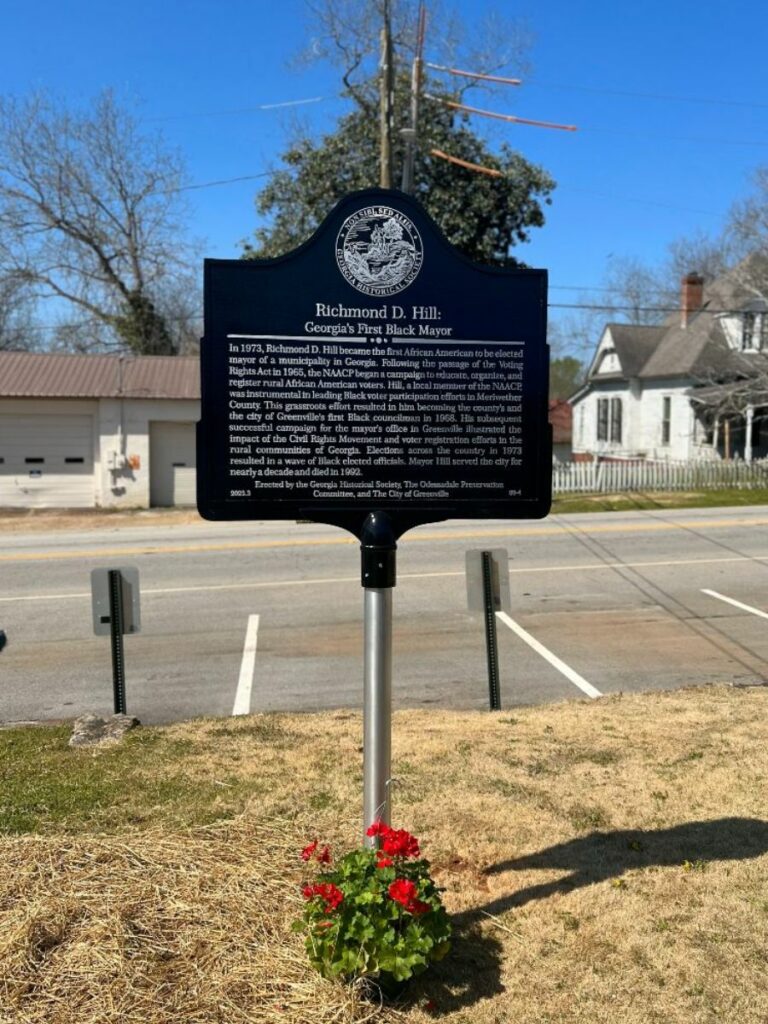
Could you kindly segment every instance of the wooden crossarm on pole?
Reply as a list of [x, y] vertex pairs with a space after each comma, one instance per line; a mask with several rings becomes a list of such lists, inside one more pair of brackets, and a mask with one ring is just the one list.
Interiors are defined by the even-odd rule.
[[439, 158], [473, 171], [485, 174], [492, 177], [503, 177], [503, 173], [497, 169], [493, 169], [454, 157], [438, 149], [431, 149], [430, 154]]
[[522, 85], [522, 79], [510, 78], [494, 75], [457, 69], [429, 62], [425, 62], [426, 66], [432, 69], [446, 72], [452, 75], [516, 86]]
[[466, 112], [519, 124], [568, 131], [578, 131], [577, 126], [554, 123], [518, 117], [513, 115], [502, 114], [484, 110], [424, 93], [425, 98], [442, 104], [450, 108]]

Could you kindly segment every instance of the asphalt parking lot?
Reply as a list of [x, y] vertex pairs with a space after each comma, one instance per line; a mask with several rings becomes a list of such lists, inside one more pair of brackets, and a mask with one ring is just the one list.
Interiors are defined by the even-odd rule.
[[[147, 722], [270, 710], [311, 710], [362, 705], [362, 598], [357, 541], [335, 528], [293, 523], [207, 524], [188, 515], [55, 527], [25, 531], [23, 523], [0, 529], [0, 625], [9, 639], [0, 656], [0, 721], [7, 722], [70, 718], [85, 711], [108, 713], [113, 709], [109, 639], [93, 636], [89, 572], [95, 567], [137, 566], [141, 579], [142, 633], [125, 639], [128, 710]], [[758, 507], [555, 516], [540, 522], [457, 522], [420, 527], [400, 540], [395, 594], [393, 696], [395, 705], [486, 709], [488, 689], [482, 616], [466, 608], [465, 551], [502, 547], [509, 553], [511, 608], [497, 619], [502, 707], [713, 682], [762, 686], [768, 679], [768, 509]]]

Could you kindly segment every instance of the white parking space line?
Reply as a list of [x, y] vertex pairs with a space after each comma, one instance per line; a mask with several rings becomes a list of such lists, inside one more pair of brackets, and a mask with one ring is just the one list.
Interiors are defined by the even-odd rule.
[[259, 619], [258, 613], [249, 616], [238, 683], [235, 700], [232, 712], [232, 716], [246, 715], [250, 714], [252, 689], [255, 670], [255, 664]]
[[712, 590], [702, 588], [702, 592], [712, 597], [727, 603], [733, 606], [763, 618], [768, 619], [768, 613]]
[[535, 651], [539, 654], [570, 681], [591, 698], [600, 697], [604, 695], [538, 641], [529, 633], [504, 612], [496, 612], [497, 618], [503, 622]]

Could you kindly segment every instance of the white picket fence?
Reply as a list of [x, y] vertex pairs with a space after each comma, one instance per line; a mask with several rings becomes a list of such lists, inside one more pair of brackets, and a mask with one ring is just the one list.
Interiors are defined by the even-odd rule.
[[748, 489], [768, 487], [768, 458], [749, 462], [738, 460], [729, 461], [707, 460], [684, 462], [650, 462], [640, 461], [556, 464], [553, 469], [553, 492], [557, 494], [568, 493], [619, 493], [629, 491], [665, 491], [733, 488]]

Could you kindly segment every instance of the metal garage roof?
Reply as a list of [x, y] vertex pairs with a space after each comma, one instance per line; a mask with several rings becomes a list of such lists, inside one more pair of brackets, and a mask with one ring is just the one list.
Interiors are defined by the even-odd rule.
[[143, 398], [200, 399], [199, 362], [197, 357], [90, 355], [14, 352], [0, 352], [0, 397], [61, 398], [115, 398], [120, 397]]

